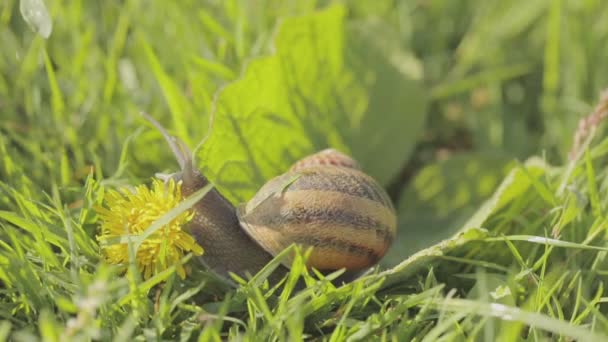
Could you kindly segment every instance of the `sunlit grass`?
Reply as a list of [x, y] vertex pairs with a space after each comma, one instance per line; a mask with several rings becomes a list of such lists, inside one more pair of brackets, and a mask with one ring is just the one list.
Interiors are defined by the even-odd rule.
[[[421, 61], [426, 89], [433, 101], [426, 138], [447, 137], [464, 129], [474, 152], [502, 153], [510, 160], [535, 154], [547, 156], [546, 163], [509, 163], [511, 174], [488, 204], [466, 203], [472, 211], [467, 234], [414, 255], [392, 271], [376, 270], [352, 283], [337, 287], [330, 281], [340, 274], [323, 276], [305, 268], [302, 254], [296, 257], [290, 275], [278, 285], [267, 283], [267, 276], [281, 263], [281, 255], [252, 279], [235, 279], [235, 287], [207, 272], [189, 255], [179, 261], [192, 273], [182, 281], [174, 266], [144, 280], [135, 266], [122, 270], [103, 263], [98, 242], [99, 218], [95, 211], [109, 189], [144, 183], [157, 172], [177, 169], [169, 150], [137, 114], [143, 109], [162, 119], [173, 132], [194, 147], [206, 134], [215, 91], [238, 78], [251, 58], [273, 52], [271, 41], [277, 24], [284, 16], [306, 13], [315, 7], [314, 1], [262, 1], [253, 7], [245, 1], [153, 2], [136, 1], [87, 3], [47, 0], [54, 26], [48, 41], [34, 34], [20, 17], [18, 0], [7, 0], [0, 7], [0, 191], [0, 340], [126, 340], [140, 339], [223, 340], [399, 340], [604, 340], [608, 332], [605, 280], [608, 275], [606, 200], [608, 143], [599, 130], [586, 152], [570, 163], [566, 158], [577, 119], [591, 109], [600, 89], [606, 85], [606, 48], [605, 9], [593, 0], [576, 5], [558, 1], [485, 1], [404, 3], [380, 2], [349, 5], [349, 26], [379, 17], [389, 25], [387, 37], [399, 62], [404, 44]], [[399, 235], [415, 239], [404, 226]]]

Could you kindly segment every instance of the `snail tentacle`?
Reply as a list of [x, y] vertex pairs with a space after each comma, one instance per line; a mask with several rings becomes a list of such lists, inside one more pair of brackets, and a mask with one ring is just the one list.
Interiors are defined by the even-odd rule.
[[166, 182], [170, 179], [181, 179], [185, 185], [193, 184], [200, 178], [200, 174], [194, 169], [194, 156], [192, 152], [183, 140], [169, 134], [167, 130], [157, 121], [148, 114], [144, 112], [140, 114], [157, 129], [166, 140], [170, 148], [180, 167], [181, 172], [169, 174], [158, 173], [154, 176]]

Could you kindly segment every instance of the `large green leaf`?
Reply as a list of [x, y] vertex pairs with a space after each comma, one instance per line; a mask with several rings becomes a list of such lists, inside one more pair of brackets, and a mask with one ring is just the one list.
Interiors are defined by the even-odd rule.
[[[389, 287], [406, 281], [419, 272], [424, 270], [440, 261], [441, 256], [454, 253], [459, 250], [469, 250], [473, 249], [469, 244], [483, 240], [492, 235], [492, 232], [482, 228], [483, 224], [495, 213], [507, 205], [530, 188], [549, 170], [549, 166], [541, 159], [535, 157], [529, 159], [523, 166], [513, 168], [503, 180], [491, 197], [484, 202], [479, 209], [460, 225], [452, 236], [417, 252], [407, 258], [394, 267], [381, 273], [388, 278], [383, 286]], [[407, 240], [410, 236], [404, 230], [412, 227], [403, 226], [399, 234]]]
[[475, 228], [470, 228], [456, 234], [452, 237], [430, 247], [419, 251], [406, 259], [394, 267], [384, 271], [379, 275], [387, 277], [382, 287], [387, 288], [409, 282], [417, 274], [426, 270], [440, 260], [441, 256], [451, 253], [457, 250], [466, 250], [469, 243], [483, 240], [489, 236], [488, 230]]
[[450, 237], [462, 229], [465, 223], [477, 209], [492, 193], [506, 174], [508, 169], [512, 164], [509, 158], [494, 154], [471, 153], [456, 156], [449, 159], [432, 164], [422, 169], [400, 197], [398, 210], [399, 230], [396, 240], [388, 255], [383, 260], [384, 265], [394, 265], [416, 252]]
[[204, 172], [232, 202], [240, 202], [250, 198], [264, 182], [288, 169], [289, 165], [301, 157], [327, 147], [333, 147], [355, 156], [367, 172], [385, 184], [396, 174], [408, 157], [424, 120], [425, 106], [424, 94], [418, 81], [408, 74], [408, 68], [397, 69], [395, 62], [374, 51], [373, 40], [356, 32], [349, 32], [344, 25], [345, 9], [338, 5], [309, 15], [285, 19], [275, 38], [275, 54], [251, 61], [240, 79], [228, 85], [216, 96], [213, 127], [198, 156]]
[[387, 26], [377, 22], [361, 23], [356, 21], [348, 29], [347, 61], [350, 69], [354, 71], [359, 84], [363, 85], [368, 103], [363, 116], [350, 127], [341, 126], [349, 130], [343, 130], [353, 154], [366, 170], [382, 184], [388, 183], [403, 166], [413, 149], [425, 124], [427, 99], [419, 80], [422, 76], [422, 67], [418, 60], [408, 51], [403, 50], [396, 42], [398, 38]]
[[531, 157], [520, 167], [515, 168], [508, 174], [494, 193], [464, 224], [462, 228], [465, 229], [469, 227], [479, 227], [495, 212], [502, 208], [529, 189], [538, 178], [544, 175], [551, 168], [543, 159], [536, 157]]

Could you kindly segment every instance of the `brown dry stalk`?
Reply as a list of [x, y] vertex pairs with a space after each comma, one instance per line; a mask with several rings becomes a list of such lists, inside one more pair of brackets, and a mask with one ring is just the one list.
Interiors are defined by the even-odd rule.
[[592, 130], [598, 127], [601, 122], [608, 117], [608, 88], [602, 92], [599, 101], [594, 110], [587, 116], [580, 119], [579, 122], [578, 127], [575, 133], [573, 145], [569, 155], [570, 160], [575, 160], [581, 146]]

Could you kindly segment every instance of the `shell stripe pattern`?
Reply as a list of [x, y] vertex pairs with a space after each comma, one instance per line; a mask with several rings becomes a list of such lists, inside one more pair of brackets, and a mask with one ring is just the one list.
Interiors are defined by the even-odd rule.
[[296, 162], [290, 169], [290, 171], [298, 171], [313, 166], [318, 166], [322, 165], [327, 166], [338, 166], [356, 169], [360, 170], [361, 169], [358, 163], [353, 159], [333, 149], [327, 149], [317, 153], [304, 158]]
[[[393, 241], [396, 231], [396, 217], [392, 203], [373, 178], [356, 169], [324, 165], [312, 166], [282, 175], [268, 182], [247, 205], [238, 210], [245, 230], [268, 251], [275, 255], [293, 242], [309, 247], [315, 247], [307, 263], [321, 270], [329, 270], [345, 267], [349, 269], [363, 269], [378, 262]], [[294, 174], [300, 174], [294, 182]], [[280, 186], [291, 181], [287, 186]]]

